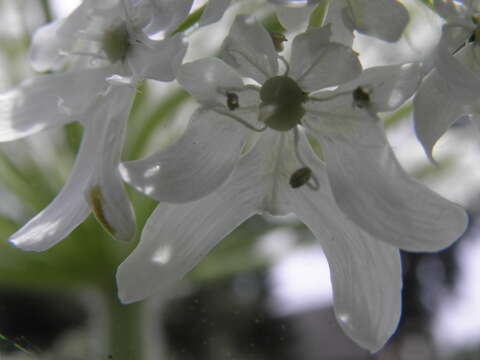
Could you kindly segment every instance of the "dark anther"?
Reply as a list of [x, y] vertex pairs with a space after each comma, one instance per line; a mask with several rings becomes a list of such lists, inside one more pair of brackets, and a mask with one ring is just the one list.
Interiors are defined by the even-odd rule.
[[239, 106], [239, 99], [237, 94], [229, 92], [226, 93], [227, 99], [227, 105], [228, 109], [232, 111], [238, 108]]
[[468, 40], [468, 43], [475, 43], [476, 39], [476, 32], [473, 32]]
[[295, 171], [291, 176], [289, 182], [291, 187], [295, 189], [300, 187], [306, 184], [310, 179], [312, 175], [312, 173], [311, 169], [307, 167], [303, 167]]
[[365, 91], [362, 87], [357, 87], [353, 92], [353, 97], [354, 105], [358, 107], [358, 108], [362, 108], [367, 107], [370, 103], [370, 97], [369, 93]]
[[283, 41], [284, 42], [288, 41], [284, 34], [277, 32], [271, 32], [270, 34], [276, 51], [279, 52], [283, 51], [284, 49]]

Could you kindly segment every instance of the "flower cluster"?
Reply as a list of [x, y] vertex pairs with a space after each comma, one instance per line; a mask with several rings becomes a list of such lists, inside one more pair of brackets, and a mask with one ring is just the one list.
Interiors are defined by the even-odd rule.
[[[285, 34], [271, 33], [252, 15], [237, 15], [218, 56], [182, 62], [188, 46], [188, 34], [181, 25], [191, 12], [193, 0], [85, 0], [69, 17], [47, 25], [36, 31], [31, 48], [32, 67], [42, 73], [0, 96], [0, 141], [12, 141], [54, 126], [78, 120], [85, 128], [77, 159], [65, 186], [52, 203], [9, 238], [11, 242], [22, 249], [40, 251], [49, 248], [64, 238], [93, 211], [101, 225], [116, 238], [129, 241], [135, 234], [135, 218], [122, 181], [160, 202], [144, 227], [138, 246], [119, 268], [117, 276], [120, 299], [126, 303], [141, 300], [166, 288], [189, 272], [225, 235], [254, 214], [286, 215], [293, 212], [311, 230], [320, 243], [330, 264], [336, 317], [344, 331], [360, 345], [372, 351], [379, 350], [395, 330], [401, 313], [400, 293], [402, 285], [399, 249], [414, 251], [438, 251], [458, 239], [468, 225], [465, 211], [413, 179], [402, 169], [387, 140], [378, 114], [396, 110], [414, 95], [415, 125], [419, 139], [431, 159], [432, 146], [456, 119], [464, 115], [475, 117], [480, 86], [478, 55], [480, 1], [435, 0], [433, 5], [446, 21], [430, 67], [409, 63], [364, 69], [352, 45], [356, 32], [388, 42], [398, 41], [410, 19], [406, 8], [398, 0], [333, 0], [327, 1], [275, 0], [251, 2], [275, 12], [292, 40], [284, 56]], [[176, 79], [199, 104], [184, 134], [177, 141], [146, 158], [120, 163], [126, 124], [138, 82], [143, 79], [167, 82]], [[236, 3], [228, 0], [209, 0], [196, 28], [216, 23]], [[323, 10], [319, 26], [312, 25], [311, 17]]]

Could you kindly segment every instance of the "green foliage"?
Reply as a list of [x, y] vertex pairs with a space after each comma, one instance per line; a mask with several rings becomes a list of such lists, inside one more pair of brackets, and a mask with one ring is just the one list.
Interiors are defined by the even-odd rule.
[[273, 13], [261, 20], [261, 24], [270, 32], [275, 33], [284, 33], [286, 30], [281, 24], [278, 18], [275, 13]]
[[202, 15], [205, 9], [206, 5], [205, 5], [190, 14], [173, 32], [173, 34], [179, 33], [184, 31], [188, 29], [198, 22]]
[[[125, 158], [126, 160], [133, 159], [137, 159], [143, 155], [146, 148], [155, 133], [155, 130], [163, 124], [171, 119], [174, 114], [183, 103], [190, 98], [189, 94], [183, 90], [178, 90], [171, 93], [151, 111], [146, 114], [142, 114], [138, 111], [134, 110], [130, 119], [129, 136]], [[139, 105], [139, 102], [143, 102], [147, 99], [143, 98], [138, 100], [137, 105], [134, 109], [138, 109]]]
[[419, 1], [427, 6], [432, 9], [434, 9], [433, 0], [419, 0]]
[[323, 0], [318, 4], [312, 12], [310, 16], [309, 23], [308, 27], [310, 28], [314, 27], [318, 27], [322, 26], [325, 20], [326, 12], [328, 7], [329, 1], [330, 0]]

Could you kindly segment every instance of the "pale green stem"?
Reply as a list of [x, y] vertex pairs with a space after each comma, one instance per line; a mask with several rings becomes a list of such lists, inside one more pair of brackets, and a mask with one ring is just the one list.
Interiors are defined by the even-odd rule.
[[108, 351], [106, 360], [146, 360], [146, 353], [144, 338], [145, 337], [143, 319], [143, 302], [128, 305], [124, 305], [120, 303], [116, 295], [116, 291], [107, 291], [108, 320]]
[[41, 0], [40, 3], [44, 15], [45, 21], [46, 23], [50, 22], [53, 20], [50, 7], [48, 0]]

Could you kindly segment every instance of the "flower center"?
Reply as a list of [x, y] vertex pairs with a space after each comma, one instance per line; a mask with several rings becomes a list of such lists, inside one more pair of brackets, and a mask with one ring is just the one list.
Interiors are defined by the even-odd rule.
[[129, 43], [128, 32], [125, 23], [121, 23], [113, 26], [107, 30], [105, 32], [101, 40], [102, 47], [108, 59], [112, 63], [119, 61], [123, 61], [126, 55], [129, 48]]
[[287, 76], [276, 76], [266, 81], [260, 90], [260, 97], [262, 101], [260, 108], [260, 120], [264, 122], [269, 127], [278, 131], [287, 131], [292, 129], [299, 124], [305, 113], [305, 111], [302, 105], [307, 99], [307, 95], [298, 85], [295, 81]]

